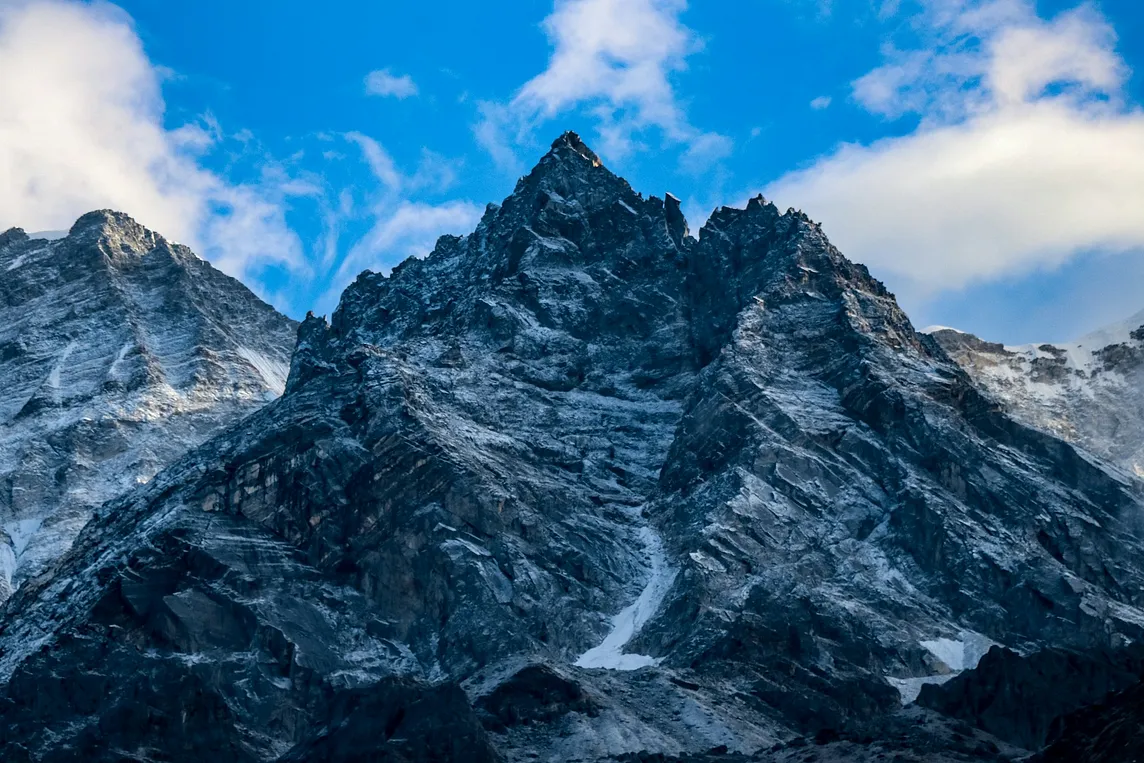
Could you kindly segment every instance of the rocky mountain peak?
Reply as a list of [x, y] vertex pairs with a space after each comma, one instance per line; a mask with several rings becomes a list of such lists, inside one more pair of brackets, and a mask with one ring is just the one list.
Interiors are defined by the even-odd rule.
[[182, 246], [172, 244], [120, 212], [102, 210], [82, 215], [63, 239], [34, 239], [6, 234], [12, 246], [0, 246], [0, 481], [0, 599], [63, 552], [87, 519], [101, 503], [148, 480], [175, 458], [283, 392], [296, 324]]
[[26, 233], [22, 228], [14, 227], [0, 233], [0, 250], [5, 249], [14, 244], [21, 243], [29, 239]]
[[133, 231], [143, 228], [135, 220], [125, 213], [109, 209], [101, 209], [82, 214], [73, 224], [69, 230], [69, 235], [79, 234], [90, 229], [96, 229], [103, 232], [116, 230]]
[[90, 212], [80, 217], [71, 227], [65, 240], [82, 251], [101, 254], [112, 267], [129, 267], [139, 262], [140, 258], [158, 250], [167, 255], [166, 259], [195, 259], [189, 250], [182, 251], [181, 256], [175, 252], [176, 247], [158, 234], [148, 229], [124, 213], [106, 209]]
[[575, 131], [567, 131], [552, 142], [549, 154], [557, 156], [577, 156], [587, 161], [594, 166], [598, 166], [602, 164], [596, 153], [587, 146]]
[[[704, 366], [729, 338], [740, 312], [765, 292], [770, 300], [830, 300], [839, 311], [851, 310], [844, 300], [877, 302], [885, 316], [863, 319], [862, 330], [883, 331], [893, 344], [920, 347], [908, 320], [882, 286], [862, 266], [851, 263], [829, 243], [820, 226], [794, 208], [783, 213], [759, 194], [742, 208], [722, 207], [710, 215], [697, 240], [692, 238], [677, 196], [645, 197], [605, 167], [575, 133], [565, 133], [501, 204], [490, 204], [475, 231], [467, 237], [443, 236], [427, 259], [409, 258], [388, 276], [366, 272], [348, 288], [332, 320], [331, 340], [384, 344], [399, 336], [489, 330], [512, 346], [535, 326], [544, 331], [566, 331], [580, 343], [647, 341], [664, 320], [690, 324], [691, 338], [676, 348], [678, 367]], [[293, 363], [299, 380], [330, 366], [315, 340]], [[564, 341], [538, 341], [549, 352]], [[526, 366], [541, 358], [524, 358]]]
[[574, 132], [567, 132], [552, 143], [551, 149], [543, 156], [530, 172], [519, 180], [513, 193], [503, 204], [516, 214], [530, 209], [539, 210], [548, 204], [574, 204], [586, 209], [594, 209], [621, 202], [635, 207], [637, 201], [642, 203], [642, 198], [632, 190], [629, 184], [606, 167], [595, 153]]

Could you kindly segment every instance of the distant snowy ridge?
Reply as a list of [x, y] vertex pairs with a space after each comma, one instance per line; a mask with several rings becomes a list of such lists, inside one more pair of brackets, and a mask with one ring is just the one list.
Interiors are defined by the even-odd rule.
[[44, 231], [40, 231], [28, 233], [28, 237], [33, 240], [45, 240], [52, 241], [68, 237], [69, 231], [65, 230], [46, 230]]
[[951, 356], [1010, 413], [1023, 422], [1080, 445], [1138, 475], [1144, 475], [1144, 310], [1124, 320], [1099, 329], [1069, 343], [1006, 346], [981, 340], [974, 335], [942, 327], [927, 329]]

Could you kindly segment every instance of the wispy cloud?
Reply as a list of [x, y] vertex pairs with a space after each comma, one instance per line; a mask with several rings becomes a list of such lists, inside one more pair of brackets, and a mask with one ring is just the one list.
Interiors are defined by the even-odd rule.
[[701, 47], [699, 38], [679, 19], [687, 4], [682, 0], [557, 0], [553, 12], [542, 23], [553, 50], [546, 69], [523, 85], [508, 104], [482, 103], [481, 120], [475, 130], [477, 139], [503, 167], [518, 168], [514, 146], [528, 137], [538, 125], [581, 108], [597, 122], [599, 152], [614, 159], [634, 151], [646, 130], [656, 127], [668, 142], [685, 146], [689, 165], [715, 161], [731, 153], [730, 138], [692, 126], [671, 83], [671, 76], [686, 69], [686, 58]]
[[388, 69], [381, 69], [370, 72], [365, 78], [365, 86], [367, 94], [377, 96], [404, 99], [417, 95], [419, 91], [413, 79], [408, 75], [395, 75]]
[[379, 142], [359, 132], [352, 132], [345, 134], [348, 140], [358, 145], [365, 160], [374, 176], [387, 189], [395, 191], [400, 189], [403, 179], [392, 158]]
[[802, 208], [822, 221], [842, 250], [920, 294], [1055, 266], [1085, 251], [1144, 248], [1144, 113], [1125, 102], [1124, 85], [1127, 69], [1116, 52], [1113, 28], [1091, 6], [1083, 5], [1049, 20], [1038, 17], [1031, 2], [1020, 0], [929, 0], [915, 23], [926, 44], [910, 50], [887, 45], [883, 65], [854, 82], [855, 101], [890, 120], [913, 113], [920, 126], [909, 134], [865, 145], [845, 145], [807, 169], [786, 175], [766, 190], [768, 195]]
[[809, 104], [810, 108], [814, 110], [825, 110], [832, 104], [832, 98], [828, 96], [820, 96], [811, 100]]
[[352, 247], [339, 271], [338, 280], [347, 280], [366, 268], [385, 271], [409, 257], [423, 257], [431, 252], [438, 238], [446, 231], [464, 235], [475, 227], [484, 209], [470, 202], [455, 200], [435, 205], [423, 202], [403, 200], [378, 215], [370, 231]]
[[460, 161], [451, 160], [436, 152], [423, 148], [417, 168], [412, 174], [403, 174], [390, 154], [377, 140], [360, 132], [345, 133], [345, 138], [359, 148], [363, 159], [369, 167], [373, 176], [390, 192], [410, 192], [428, 191], [436, 193], [447, 191], [457, 184]]
[[[318, 300], [317, 309], [324, 311], [332, 309], [343, 289], [364, 269], [385, 272], [409, 257], [420, 257], [429, 254], [440, 236], [447, 233], [462, 235], [472, 231], [484, 210], [473, 202], [461, 199], [439, 200], [441, 195], [451, 190], [457, 181], [459, 162], [423, 148], [414, 171], [404, 172], [378, 140], [357, 131], [345, 134], [345, 139], [356, 146], [377, 182], [377, 187], [361, 193], [362, 201], [355, 201], [358, 189], [342, 189], [335, 204], [326, 203], [324, 249], [324, 260], [329, 285]], [[365, 233], [344, 243], [342, 231], [349, 223], [364, 223], [369, 227]], [[342, 253], [343, 244], [348, 248]]]
[[299, 187], [279, 182], [234, 183], [204, 168], [201, 161], [224, 137], [221, 127], [211, 119], [171, 131], [163, 127], [164, 102], [159, 87], [165, 73], [150, 62], [128, 17], [113, 6], [52, 0], [0, 4], [0, 103], [0, 226], [17, 225], [33, 230], [67, 228], [80, 214], [102, 206], [125, 210], [143, 223], [193, 247], [231, 273], [248, 277], [269, 265], [301, 273], [307, 269], [302, 246], [285, 221], [285, 202]]

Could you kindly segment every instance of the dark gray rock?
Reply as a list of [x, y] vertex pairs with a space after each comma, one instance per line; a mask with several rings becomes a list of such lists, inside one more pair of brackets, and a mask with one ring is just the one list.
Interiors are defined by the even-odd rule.
[[499, 758], [473, 713], [463, 692], [454, 683], [428, 687], [415, 682], [391, 680], [335, 698], [330, 703], [330, 720], [313, 739], [301, 743], [280, 759], [281, 763], [389, 763], [443, 763], [462, 760], [474, 763], [498, 763]]
[[1144, 680], [1129, 688], [1059, 719], [1056, 734], [1045, 750], [1030, 759], [1030, 763], [1135, 763], [1144, 759]]
[[1058, 732], [1063, 716], [1102, 701], [1110, 694], [1132, 687], [1144, 673], [1144, 647], [1134, 645], [1123, 649], [1080, 652], [1050, 649], [1025, 656], [995, 646], [981, 661], [976, 669], [967, 671], [944, 684], [923, 686], [917, 703], [966, 721], [998, 738], [1029, 750], [1038, 750]]

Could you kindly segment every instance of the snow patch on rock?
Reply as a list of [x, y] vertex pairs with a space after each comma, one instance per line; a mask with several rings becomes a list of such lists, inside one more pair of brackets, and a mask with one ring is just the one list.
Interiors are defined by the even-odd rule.
[[49, 374], [48, 381], [48, 385], [54, 390], [59, 390], [61, 383], [61, 374], [64, 366], [77, 346], [77, 342], [73, 340], [66, 347], [59, 357]]
[[942, 684], [950, 680], [962, 672], [976, 668], [982, 658], [997, 643], [982, 635], [969, 631], [962, 631], [956, 639], [941, 637], [936, 639], [919, 641], [920, 645], [949, 669], [949, 672], [937, 675], [903, 678], [890, 677], [885, 679], [900, 692], [902, 705], [912, 704], [917, 699], [923, 686], [927, 684]]
[[674, 582], [677, 572], [668, 562], [660, 535], [648, 525], [639, 529], [639, 534], [650, 569], [649, 579], [636, 601], [615, 615], [611, 621], [611, 631], [600, 644], [581, 655], [574, 664], [578, 667], [628, 671], [659, 664], [662, 660], [645, 655], [626, 654], [622, 651], [627, 644], [656, 613]]
[[42, 518], [37, 517], [6, 523], [3, 527], [10, 540], [14, 555], [18, 558], [22, 555], [31, 539], [40, 528], [43, 522]]

